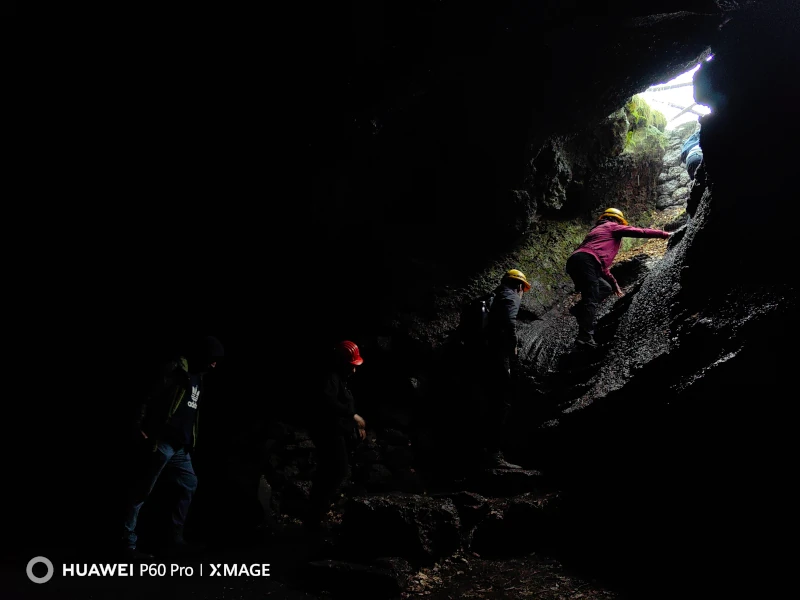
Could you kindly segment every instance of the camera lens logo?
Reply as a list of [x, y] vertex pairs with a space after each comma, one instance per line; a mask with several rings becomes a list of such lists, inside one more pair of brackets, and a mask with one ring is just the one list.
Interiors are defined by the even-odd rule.
[[[28, 562], [26, 569], [26, 574], [31, 581], [38, 584], [46, 583], [53, 577], [54, 571], [53, 563], [45, 557], [40, 556], [32, 559]], [[44, 576], [40, 577], [35, 576], [33, 572], [33, 567], [40, 563], [46, 564], [47, 572]]]

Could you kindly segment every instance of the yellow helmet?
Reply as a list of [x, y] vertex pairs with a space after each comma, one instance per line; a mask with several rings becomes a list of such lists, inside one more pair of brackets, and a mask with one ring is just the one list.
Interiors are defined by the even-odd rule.
[[524, 285], [524, 291], [526, 292], [530, 290], [531, 286], [526, 277], [520, 270], [515, 269], [511, 269], [505, 273], [504, 277], [521, 281]]
[[623, 212], [618, 209], [614, 208], [607, 208], [603, 214], [597, 219], [599, 220], [605, 217], [611, 217], [616, 219], [623, 225], [627, 226], [628, 223], [624, 216]]

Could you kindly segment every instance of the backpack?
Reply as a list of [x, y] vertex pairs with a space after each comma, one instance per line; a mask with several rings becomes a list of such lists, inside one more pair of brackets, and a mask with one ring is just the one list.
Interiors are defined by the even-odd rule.
[[495, 297], [495, 291], [488, 294], [472, 300], [467, 303], [462, 310], [460, 315], [460, 319], [457, 331], [458, 337], [462, 343], [474, 345], [479, 344], [485, 344], [488, 336], [489, 319], [489, 315], [493, 301]]

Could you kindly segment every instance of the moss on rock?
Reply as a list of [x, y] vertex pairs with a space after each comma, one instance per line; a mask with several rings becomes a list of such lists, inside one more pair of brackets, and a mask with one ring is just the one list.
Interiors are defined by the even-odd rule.
[[630, 126], [626, 136], [625, 151], [629, 153], [651, 152], [664, 154], [667, 144], [667, 139], [664, 133], [667, 122], [666, 118], [661, 112], [651, 108], [647, 102], [639, 95], [635, 95], [624, 107]]
[[492, 290], [498, 285], [504, 273], [513, 268], [521, 270], [532, 284], [530, 294], [534, 299], [534, 304], [540, 307], [549, 307], [560, 298], [559, 288], [570, 280], [565, 271], [566, 260], [575, 248], [580, 244], [589, 228], [581, 219], [564, 221], [544, 221], [533, 224], [531, 228], [515, 251], [473, 275], [469, 281], [451, 282], [452, 288], [459, 291], [449, 298], [449, 302], [440, 297], [439, 310], [444, 309], [446, 305], [453, 307], [469, 299], [475, 298]]

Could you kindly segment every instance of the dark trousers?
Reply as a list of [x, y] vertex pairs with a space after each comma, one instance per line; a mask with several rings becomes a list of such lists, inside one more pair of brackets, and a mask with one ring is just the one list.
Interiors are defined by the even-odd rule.
[[336, 495], [349, 473], [349, 454], [347, 444], [343, 435], [335, 435], [328, 433], [312, 433], [312, 440], [315, 446], [317, 464], [310, 495], [310, 521], [318, 521], [322, 519], [332, 504]]
[[146, 500], [151, 493], [157, 481], [163, 477], [173, 482], [179, 489], [179, 496], [172, 512], [172, 542], [177, 543], [183, 542], [183, 530], [190, 505], [197, 486], [197, 480], [192, 463], [190, 453], [183, 447], [176, 448], [165, 442], [159, 442], [155, 450], [151, 452], [145, 449], [141, 449], [140, 463], [137, 465], [140, 469], [130, 488], [129, 495], [125, 508], [123, 535], [123, 543], [129, 548], [136, 549], [137, 537], [135, 531], [140, 510]]
[[599, 306], [613, 291], [611, 284], [603, 277], [600, 264], [595, 257], [585, 252], [580, 252], [571, 255], [566, 264], [566, 270], [572, 279], [576, 289], [581, 293], [581, 299], [574, 309], [579, 328], [579, 337], [585, 338], [594, 335], [594, 330], [597, 310]]
[[697, 169], [702, 161], [702, 154], [696, 153], [687, 158], [686, 165], [687, 172], [691, 180], [694, 180], [695, 174]]
[[514, 390], [514, 383], [517, 372], [517, 356], [511, 351], [490, 345], [487, 354], [487, 365], [485, 385], [485, 394], [487, 401], [484, 407], [484, 414], [482, 426], [485, 432], [485, 447], [490, 454], [500, 451], [512, 405]]

